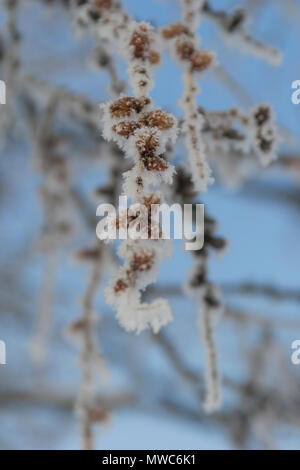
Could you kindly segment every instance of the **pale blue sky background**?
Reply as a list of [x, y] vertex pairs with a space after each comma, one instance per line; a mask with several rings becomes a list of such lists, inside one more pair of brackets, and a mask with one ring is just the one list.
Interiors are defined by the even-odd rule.
[[[243, 189], [228, 190], [216, 182], [204, 199], [207, 209], [219, 222], [219, 233], [228, 238], [230, 244], [225, 257], [211, 261], [211, 279], [218, 282], [250, 281], [272, 283], [285, 287], [300, 288], [300, 230], [299, 208], [278, 199], [249, 197], [253, 182]], [[272, 102], [279, 122], [295, 137], [282, 145], [282, 151], [299, 152], [300, 107], [291, 104], [291, 82], [300, 78], [299, 30], [300, 18], [300, 2], [295, 0], [296, 12], [292, 17], [287, 14], [284, 1], [268, 1], [266, 9], [254, 8], [254, 19], [249, 29], [256, 37], [278, 47], [284, 54], [283, 64], [277, 68], [222, 44], [222, 39], [214, 25], [205, 22], [199, 30], [204, 48], [216, 50], [219, 62], [244, 91], [244, 102], [240, 102], [237, 94], [227, 90], [210, 71], [201, 82], [202, 91], [198, 103], [210, 109], [225, 109], [233, 105], [249, 106], [264, 101]], [[78, 373], [74, 365], [74, 349], [63, 338], [61, 332], [80, 312], [76, 297], [83, 291], [85, 271], [77, 268], [67, 255], [61, 258], [55, 313], [56, 323], [53, 339], [56, 343], [47, 377], [40, 378], [27, 357], [27, 345], [30, 329], [12, 315], [9, 308], [1, 313], [0, 338], [6, 340], [8, 351], [8, 364], [4, 370], [0, 365], [0, 382], [16, 382], [19, 387], [29, 388], [40, 380], [74, 392], [77, 385]], [[42, 15], [37, 6], [35, 20], [30, 10], [24, 12], [22, 30], [26, 39], [24, 50], [26, 60], [25, 67], [48, 80], [52, 80], [88, 95], [96, 104], [106, 99], [107, 77], [88, 67], [86, 57], [91, 45], [89, 40], [77, 38], [74, 42], [70, 24], [59, 10], [53, 15]], [[201, 448], [230, 448], [232, 444], [224, 430], [211, 426], [185, 423], [166, 414], [158, 416], [148, 411], [146, 402], [143, 410], [116, 412], [109, 429], [102, 433], [99, 444], [103, 448], [141, 448], [178, 449]], [[1, 246], [5, 247], [1, 254], [1, 262], [4, 267], [24, 245], [30, 246], [34, 242], [41, 217], [36, 191], [40, 182], [37, 177], [33, 178], [30, 160], [30, 148], [11, 142], [2, 150], [0, 169], [9, 187], [8, 194], [9, 210], [1, 210]], [[5, 430], [0, 446], [13, 445], [19, 448], [39, 448], [46, 440], [51, 448], [75, 448], [79, 446], [78, 432], [73, 417], [49, 408], [26, 406], [20, 413], [16, 407], [1, 408], [0, 428]], [[195, 309], [192, 302], [175, 299], [171, 302], [176, 321], [166, 330], [176, 341], [187, 362], [197, 370], [203, 368], [202, 351], [195, 324]], [[165, 56], [163, 65], [157, 72], [156, 86], [152, 94], [157, 104], [179, 115], [177, 103], [182, 91], [181, 72], [169, 58]], [[225, 323], [219, 327], [218, 337], [223, 375], [241, 380], [247, 373], [243, 359], [239, 355], [239, 338], [231, 323]], [[127, 10], [141, 20], [151, 21], [160, 26], [177, 20], [181, 13], [176, 0], [124, 0]], [[25, 267], [23, 279], [30, 304], [26, 307], [31, 323], [35, 314], [35, 296], [39, 289], [42, 266], [40, 258], [36, 255]], [[261, 300], [236, 298], [235, 303], [274, 317], [284, 314], [289, 318], [299, 317], [299, 309], [292, 303], [274, 304]], [[176, 242], [174, 259], [163, 264], [160, 276], [161, 282], [181, 282], [190, 265], [190, 260]], [[283, 174], [279, 171], [271, 170], [255, 175], [262, 191], [274, 186], [287, 193], [299, 187], [299, 181]], [[163, 376], [168, 366], [152, 348], [149, 353], [144, 352], [139, 361], [142, 369], [144, 360], [151, 371], [151, 386], [158, 392], [163, 385]], [[127, 337], [116, 325], [115, 337], [100, 339], [107, 357], [113, 356], [115, 348], [127, 341]], [[299, 448], [299, 434], [295, 429], [278, 430], [281, 447]], [[112, 390], [126, 382], [122, 365], [115, 361], [111, 366]], [[292, 367], [289, 362], [290, 344], [300, 332], [279, 332], [278, 336], [286, 353], [287, 368]], [[94, 171], [82, 174], [81, 186], [86, 189], [93, 188], [103, 175]], [[231, 9], [235, 6], [246, 4], [252, 9], [257, 2], [220, 0], [212, 2], [218, 8]], [[260, 333], [259, 329], [253, 328], [245, 335], [254, 349]], [[145, 337], [131, 338], [131, 348], [141, 351]], [[230, 407], [233, 397], [224, 389], [224, 407]], [[181, 399], [193, 403], [193, 398], [185, 390]], [[100, 296], [98, 307], [107, 311]], [[120, 62], [120, 73], [125, 76], [125, 66]], [[178, 159], [184, 159], [183, 152], [178, 150]], [[62, 431], [57, 439], [55, 428]], [[53, 57], [57, 64], [53, 70]]]

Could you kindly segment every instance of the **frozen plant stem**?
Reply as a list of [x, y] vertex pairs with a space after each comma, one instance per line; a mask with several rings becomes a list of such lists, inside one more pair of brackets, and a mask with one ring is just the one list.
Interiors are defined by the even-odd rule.
[[181, 0], [183, 11], [183, 15], [182, 22], [175, 23], [163, 28], [161, 32], [163, 40], [168, 44], [172, 53], [177, 61], [184, 71], [183, 75], [184, 89], [183, 95], [180, 101], [180, 105], [184, 112], [182, 129], [185, 136], [186, 148], [194, 186], [197, 191], [205, 192], [210, 184], [214, 181], [211, 175], [211, 171], [207, 162], [206, 151], [202, 133], [203, 125], [203, 119], [197, 111], [197, 97], [199, 90], [197, 83], [196, 75], [201, 74], [212, 64], [214, 56], [211, 52], [199, 49], [200, 42], [196, 30], [200, 22], [200, 10], [203, 3], [202, 0]]
[[[222, 252], [226, 246], [226, 242], [223, 238], [216, 236], [217, 225], [215, 220], [209, 217], [205, 213], [204, 228], [204, 238], [205, 242], [203, 248], [197, 251], [193, 251], [194, 264], [186, 287], [186, 293], [194, 299], [197, 305], [198, 319], [198, 323], [201, 333], [205, 367], [205, 393], [204, 408], [207, 413], [213, 412], [219, 409], [221, 405], [221, 380], [218, 367], [217, 354], [217, 345], [215, 341], [214, 334], [215, 325], [223, 311], [223, 306], [221, 302], [220, 293], [216, 285], [210, 282], [208, 278], [208, 260], [211, 250], [218, 252]], [[190, 187], [189, 183], [190, 179], [183, 169], [178, 169], [175, 179], [174, 190], [174, 197], [182, 203], [180, 204], [193, 203], [195, 196], [194, 191], [186, 191]]]
[[93, 429], [95, 424], [99, 424], [104, 422], [108, 419], [108, 414], [103, 407], [97, 400], [96, 387], [96, 378], [104, 376], [105, 366], [103, 358], [95, 346], [94, 333], [94, 327], [95, 321], [93, 313], [97, 292], [98, 292], [103, 268], [102, 249], [102, 245], [98, 244], [95, 248], [80, 251], [77, 255], [80, 260], [87, 261], [91, 263], [90, 275], [85, 292], [82, 298], [82, 313], [81, 317], [72, 323], [69, 329], [70, 334], [80, 345], [80, 351], [78, 365], [81, 372], [81, 376], [79, 388], [76, 401], [76, 409], [80, 425], [82, 440], [82, 446], [83, 450], [92, 450], [94, 447], [94, 436]]
[[38, 248], [44, 253], [46, 261], [43, 285], [42, 284], [40, 305], [37, 320], [36, 332], [30, 345], [30, 349], [33, 357], [37, 362], [42, 363], [46, 360], [47, 337], [49, 337], [52, 321], [53, 288], [57, 255], [62, 243], [70, 236], [72, 223], [69, 196], [69, 175], [67, 162], [58, 145], [58, 136], [53, 133], [53, 124], [58, 103], [56, 93], [50, 98], [47, 106], [38, 122], [36, 118], [28, 115], [28, 121], [35, 144], [35, 154], [34, 161], [36, 168], [43, 177], [42, 187], [39, 193], [41, 200], [44, 218], [42, 232], [39, 238]]
[[[278, 54], [249, 36], [246, 30], [246, 13], [238, 9], [232, 13], [213, 10], [209, 2], [197, 0], [180, 0], [183, 7], [182, 21], [158, 30], [146, 23], [137, 23], [123, 9], [124, 2], [112, 0], [42, 0], [41, 4], [54, 9], [60, 4], [66, 6], [66, 14], [74, 12], [78, 25], [94, 38], [68, 56], [68, 62], [74, 59], [77, 78], [70, 73], [70, 88], [79, 77], [76, 52], [96, 43], [93, 56], [97, 65], [109, 75], [109, 96], [112, 101], [103, 107], [104, 120], [99, 124], [99, 109], [96, 103], [54, 83], [61, 61], [47, 56], [47, 70], [51, 72], [47, 80], [36, 77], [34, 71], [28, 76], [26, 64], [32, 64], [31, 51], [23, 61], [21, 52], [27, 51], [30, 40], [24, 20], [25, 7], [20, 0], [2, 0], [8, 9], [7, 22], [0, 34], [0, 66], [10, 94], [2, 113], [10, 117], [5, 132], [14, 145], [22, 141], [25, 125], [32, 127], [32, 139], [36, 146], [36, 161], [42, 183], [40, 194], [43, 207], [44, 221], [40, 244], [44, 251], [39, 315], [35, 323], [37, 357], [41, 359], [55, 318], [51, 314], [55, 261], [66, 248], [71, 249], [86, 233], [84, 224], [80, 224], [81, 233], [71, 231], [73, 223], [68, 202], [75, 202], [84, 223], [95, 232], [95, 217], [85, 193], [86, 181], [80, 169], [90, 173], [97, 164], [106, 165], [104, 186], [96, 189], [95, 196], [114, 204], [121, 191], [133, 203], [141, 203], [147, 207], [179, 198], [184, 204], [192, 194], [196, 198], [195, 188], [202, 193], [213, 180], [208, 163], [212, 163], [224, 180], [241, 182], [252, 175], [252, 160], [255, 156], [265, 166], [277, 156], [278, 139], [272, 109], [266, 102], [245, 112], [236, 108], [214, 111], [197, 106], [201, 75], [211, 64], [213, 57], [210, 52], [201, 50], [197, 29], [201, 18], [213, 20], [233, 45], [277, 63]], [[176, 347], [187, 325], [175, 334], [174, 345], [163, 335], [155, 335], [158, 330], [173, 319], [166, 300], [155, 298], [177, 295], [180, 290], [172, 287], [148, 291], [148, 287], [155, 279], [161, 259], [166, 255], [168, 242], [160, 239], [150, 240], [137, 239], [124, 242], [119, 253], [124, 262], [108, 290], [108, 299], [115, 309], [118, 320], [126, 330], [138, 332], [151, 327], [157, 341], [176, 371], [195, 389], [197, 399], [205, 391], [204, 407], [207, 412], [213, 412], [221, 406], [221, 396], [216, 323], [221, 305], [215, 287], [208, 279], [209, 250], [222, 249], [223, 241], [214, 236], [214, 222], [205, 220], [205, 249], [195, 254], [195, 270], [189, 286], [197, 303], [196, 312], [203, 351], [203, 375], [190, 370]], [[159, 406], [167, 406], [184, 419], [199, 419], [199, 410], [189, 405], [186, 410], [180, 396], [180, 381], [168, 374], [162, 378], [161, 387], [153, 393], [149, 371], [143, 361], [146, 345], [142, 342], [142, 355], [137, 362], [128, 354], [126, 342], [136, 342], [133, 337], [116, 342], [112, 358], [122, 356], [122, 375], [126, 373], [131, 390], [129, 400], [120, 393], [118, 398], [97, 393], [97, 379], [103, 377], [102, 358], [98, 353], [94, 311], [97, 307], [100, 278], [106, 274], [106, 256], [113, 265], [116, 261], [104, 244], [93, 244], [81, 253], [81, 258], [89, 262], [80, 299], [79, 319], [72, 324], [71, 330], [80, 342], [78, 354], [79, 370], [78, 389], [75, 393], [82, 449], [89, 450], [97, 446], [96, 424], [106, 419], [103, 403], [109, 408], [120, 403], [136, 407], [153, 398]], [[204, 422], [223, 424], [245, 447], [248, 439], [253, 444], [253, 427], [267, 416], [274, 403], [274, 413], [286, 406], [286, 396], [264, 390], [263, 373], [273, 371], [283, 383], [288, 382], [276, 372], [277, 357], [264, 365], [261, 360], [265, 349], [265, 340], [257, 356], [261, 374], [251, 374], [241, 384], [225, 377], [224, 383], [242, 399], [242, 404]], [[154, 69], [159, 62], [164, 43], [168, 43], [182, 70], [184, 85], [180, 119], [185, 140], [188, 166], [194, 182], [177, 168], [176, 174], [169, 160], [176, 135], [176, 118], [155, 106], [150, 94], [153, 85]], [[238, 329], [239, 339], [250, 324], [266, 330], [285, 327], [295, 328], [297, 323], [286, 319], [275, 320], [231, 307], [226, 313]], [[72, 397], [46, 389], [47, 393], [34, 393], [29, 403], [50, 405], [53, 396], [58, 407], [71, 408]], [[296, 293], [244, 286], [226, 286], [232, 292], [264, 294], [276, 298], [298, 298]], [[119, 80], [113, 56], [116, 50], [125, 58], [132, 91], [123, 95], [127, 87]], [[13, 390], [3, 391], [1, 401], [7, 394], [9, 401], [28, 401], [28, 392], [14, 394]], [[297, 193], [286, 194], [266, 188], [262, 195], [282, 196], [292, 202], [297, 202]], [[13, 280], [7, 275], [5, 265], [3, 295], [7, 285], [17, 287], [19, 279], [12, 265]], [[107, 316], [101, 329], [111, 339], [116, 327]], [[44, 68], [45, 56], [42, 50], [34, 58], [34, 69]], [[26, 296], [19, 295], [16, 311], [26, 309]], [[111, 222], [123, 229], [123, 220], [120, 212]], [[222, 73], [227, 89], [233, 83]], [[66, 246], [64, 241], [69, 232], [73, 241]], [[60, 30], [64, 23], [53, 27], [53, 36]], [[148, 210], [147, 229], [154, 219]], [[108, 144], [100, 137], [99, 126], [103, 131]], [[295, 161], [292, 166], [295, 174], [300, 163]], [[290, 161], [280, 163], [292, 170]], [[136, 222], [135, 215], [129, 214], [130, 222]], [[22, 27], [18, 27], [19, 8]], [[109, 170], [116, 179], [107, 178]], [[15, 133], [16, 121], [21, 132]], [[33, 7], [37, 2], [27, 2]]]
[[[128, 73], [134, 96], [121, 96], [116, 100], [103, 106], [104, 137], [109, 141], [115, 141], [133, 163], [133, 167], [124, 174], [123, 193], [135, 204], [142, 204], [149, 208], [153, 205], [163, 202], [163, 195], [154, 189], [161, 187], [162, 182], [171, 183], [174, 169], [168, 162], [166, 156], [167, 143], [176, 141], [177, 125], [175, 117], [155, 108], [149, 94], [153, 86], [154, 67], [160, 63], [159, 37], [149, 24], [143, 22], [138, 23], [120, 13], [118, 17], [122, 22], [118, 28], [117, 48], [123, 55], [128, 65]], [[159, 227], [154, 238], [152, 230], [153, 212], [144, 224], [144, 233], [140, 233], [135, 239], [124, 240], [119, 249], [119, 255], [126, 260], [107, 290], [107, 301], [117, 309], [117, 318], [126, 330], [139, 332], [150, 327], [156, 332], [173, 319], [167, 300], [158, 299], [150, 304], [141, 302], [141, 291], [156, 278], [160, 260], [170, 253], [167, 241], [161, 239]], [[114, 8], [120, 7], [111, 2], [104, 14], [107, 14], [106, 27], [110, 23], [115, 29]], [[125, 223], [120, 216], [114, 223], [117, 230]], [[138, 214], [132, 214], [132, 222], [138, 224]]]
[[[196, 34], [196, 29], [200, 22], [199, 14], [204, 2], [200, 0], [181, 0], [183, 11], [183, 25], [180, 30], [185, 34], [180, 34], [175, 45], [175, 51], [185, 66], [184, 77], [184, 92], [181, 102], [181, 106], [184, 112], [184, 118], [183, 129], [194, 186], [197, 191], [206, 192], [209, 184], [212, 184], [214, 180], [211, 176], [211, 171], [207, 162], [206, 149], [203, 137], [203, 128], [204, 120], [198, 111], [197, 101], [198, 87], [195, 72], [201, 73], [211, 65], [213, 58], [212, 54], [207, 51], [198, 50], [199, 40]], [[204, 248], [199, 256], [200, 260], [196, 266], [197, 274], [193, 282], [196, 289], [196, 298], [205, 360], [206, 394], [204, 408], [208, 413], [217, 410], [221, 403], [221, 390], [216, 357], [216, 347], [213, 336], [212, 320], [213, 312], [209, 305], [218, 305], [214, 288], [207, 283], [206, 276], [206, 263], [207, 253]]]
[[205, 384], [206, 390], [205, 397], [204, 408], [207, 413], [213, 412], [219, 409], [221, 405], [221, 380], [219, 374], [217, 363], [217, 353], [214, 335], [214, 329], [211, 318], [211, 313], [208, 306], [200, 303], [204, 307], [198, 313], [198, 320], [201, 333], [205, 363]]
[[205, 146], [202, 134], [203, 122], [203, 118], [198, 114], [196, 97], [198, 92], [198, 87], [195, 75], [189, 68], [184, 73], [184, 94], [181, 102], [181, 106], [184, 112], [184, 121], [183, 130], [185, 134], [185, 139], [193, 182], [196, 189], [201, 192], [207, 191], [207, 186], [215, 181], [211, 176], [211, 171], [207, 162]]
[[214, 22], [217, 24], [218, 28], [224, 39], [230, 45], [239, 49], [241, 52], [255, 56], [269, 62], [271, 65], [276, 66], [280, 65], [282, 58], [282, 53], [272, 46], [265, 44], [250, 35], [245, 28], [249, 22], [247, 12], [242, 8], [237, 8], [231, 12], [213, 9], [209, 1], [203, 1], [202, 14], [204, 18]]
[[[90, 277], [87, 288], [82, 300], [83, 310], [82, 318], [83, 326], [82, 337], [83, 343], [81, 355], [81, 381], [78, 394], [78, 401], [77, 405], [81, 418], [82, 440], [83, 450], [93, 450], [93, 435], [92, 422], [90, 413], [91, 401], [91, 394], [93, 394], [93, 378], [92, 361], [94, 350], [92, 334], [93, 322], [93, 304], [95, 296], [99, 287], [100, 280], [101, 266], [99, 260], [95, 259], [92, 268]], [[98, 249], [98, 255], [100, 258], [100, 249]]]
[[[71, 327], [72, 333], [79, 333], [81, 338], [81, 351], [79, 364], [81, 371], [81, 380], [78, 393], [77, 402], [77, 408], [81, 426], [82, 446], [84, 450], [90, 450], [94, 448], [93, 424], [98, 422], [103, 422], [107, 419], [108, 415], [104, 408], [100, 408], [96, 402], [95, 387], [95, 376], [105, 372], [104, 360], [95, 347], [93, 338], [94, 318], [93, 313], [96, 296], [99, 289], [102, 274], [104, 270], [104, 245], [97, 241], [97, 245], [91, 248], [82, 251], [78, 253], [78, 259], [89, 261], [91, 265], [89, 280], [84, 294], [82, 300], [82, 316]], [[120, 165], [119, 158], [119, 154], [114, 148], [114, 153], [115, 160], [110, 172], [111, 176], [110, 196], [115, 201], [119, 192]], [[98, 362], [100, 367], [96, 366]]]
[[52, 322], [53, 296], [56, 261], [55, 252], [45, 254], [45, 263], [42, 286], [41, 285], [40, 301], [39, 305], [35, 331], [31, 343], [31, 353], [33, 358], [36, 362], [41, 364], [45, 362], [48, 354], [47, 345], [49, 338], [49, 332], [51, 329]]

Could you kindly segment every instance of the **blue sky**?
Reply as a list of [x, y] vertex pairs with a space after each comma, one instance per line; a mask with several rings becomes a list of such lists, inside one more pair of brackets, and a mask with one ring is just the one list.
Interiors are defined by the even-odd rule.
[[[217, 282], [250, 281], [272, 283], [285, 287], [299, 288], [300, 264], [299, 209], [281, 200], [263, 199], [248, 196], [252, 183], [234, 191], [225, 188], [217, 181], [204, 198], [205, 208], [219, 221], [219, 233], [229, 239], [229, 247], [223, 258], [214, 258], [210, 265], [210, 278]], [[199, 29], [203, 48], [216, 50], [219, 63], [243, 91], [244, 98], [240, 101], [240, 92], [227, 90], [212, 71], [201, 80], [201, 92], [197, 101], [208, 109], [221, 110], [237, 104], [246, 108], [264, 101], [272, 102], [279, 124], [293, 136], [282, 144], [282, 152], [299, 152], [300, 107], [291, 103], [291, 82], [300, 78], [299, 30], [300, 2], [295, 1], [297, 15], [289, 16], [279, 0], [270, 2], [264, 10], [258, 5], [249, 29], [256, 37], [279, 48], [284, 54], [282, 65], [277, 68], [225, 45], [215, 26], [205, 23]], [[89, 68], [86, 58], [91, 46], [89, 39], [73, 38], [73, 33], [66, 19], [59, 11], [52, 16], [42, 15], [36, 6], [39, 22], [33, 21], [31, 10], [25, 12], [22, 27], [26, 40], [23, 51], [27, 59], [25, 66], [42, 77], [88, 95], [96, 104], [106, 99], [107, 77]], [[164, 415], [158, 416], [138, 411], [116, 413], [111, 425], [100, 437], [101, 448], [165, 448], [169, 449], [208, 448], [228, 448], [232, 445], [226, 434], [212, 426], [207, 429], [187, 424]], [[1, 256], [3, 264], [11, 259], [25, 243], [29, 248], [33, 246], [41, 223], [41, 212], [36, 195], [40, 182], [37, 176], [32, 177], [31, 148], [27, 145], [20, 148], [14, 140], [2, 150], [1, 171], [9, 185], [9, 210], [1, 210], [1, 242], [5, 248]], [[58, 297], [63, 300], [55, 306], [56, 327], [53, 336], [57, 343], [48, 378], [49, 382], [74, 391], [78, 377], [74, 362], [74, 349], [66, 343], [61, 332], [79, 312], [77, 297], [83, 288], [85, 273], [75, 266], [66, 252], [60, 259]], [[42, 445], [36, 436], [40, 428], [49, 433], [52, 448], [78, 447], [78, 437], [74, 420], [40, 408], [34, 410], [28, 407], [19, 421], [18, 410], [7, 408], [1, 418], [8, 437], [22, 449]], [[0, 337], [8, 342], [9, 369], [19, 386], [28, 387], [36, 375], [26, 356], [30, 326], [23, 327], [11, 317], [9, 310], [4, 313]], [[196, 328], [195, 307], [191, 301], [174, 299], [172, 303], [175, 319], [167, 332], [176, 340], [188, 363], [195, 368], [203, 367], [201, 347]], [[169, 57], [165, 56], [162, 67], [157, 71], [156, 84], [152, 94], [157, 105], [169, 110], [178, 116], [180, 111], [177, 102], [182, 92], [181, 72]], [[158, 27], [178, 20], [181, 8], [175, 0], [123, 0], [128, 11], [139, 19], [154, 22]], [[239, 340], [231, 324], [226, 323], [218, 329], [222, 372], [239, 380], [246, 375], [245, 365], [238, 352]], [[174, 258], [164, 263], [159, 278], [162, 283], [180, 283], [192, 263], [176, 241]], [[255, 177], [262, 189], [272, 186], [288, 192], [299, 188], [299, 180], [283, 174], [280, 170], [260, 171]], [[43, 263], [36, 254], [25, 268], [25, 286], [33, 300], [38, 292]], [[282, 317], [282, 310], [278, 305], [259, 299], [236, 298], [236, 305], [264, 312], [265, 316]], [[153, 350], [143, 358], [157, 379], [158, 388], [166, 366]], [[81, 187], [87, 191], [104, 178], [102, 169], [81, 173]], [[283, 430], [280, 439], [283, 447], [299, 446], [293, 429]], [[288, 333], [279, 332], [278, 336], [283, 345], [288, 367], [290, 344], [296, 333], [292, 331]], [[122, 366], [114, 364], [112, 368], [112, 387], [124, 382]], [[229, 9], [248, 2], [220, 1], [211, 2], [219, 8]], [[287, 318], [296, 318], [299, 313], [293, 304], [286, 303], [283, 310]], [[64, 426], [64, 438], [58, 441], [49, 431], [51, 427]], [[103, 338], [104, 348], [108, 356], [112, 355], [119, 339], [110, 342]], [[251, 346], [255, 348], [260, 332], [254, 328], [247, 335]], [[29, 308], [30, 322], [34, 321], [35, 299]], [[126, 71], [123, 62], [118, 63], [119, 72], [125, 77]], [[98, 307], [107, 312], [100, 292]], [[232, 397], [225, 393], [225, 407], [230, 405]], [[178, 160], [184, 160], [184, 152], [181, 148], [178, 152]], [[140, 337], [137, 344], [140, 348], [144, 339]], [[57, 68], [51, 65], [55, 56]], [[0, 368], [0, 379], [6, 380]]]

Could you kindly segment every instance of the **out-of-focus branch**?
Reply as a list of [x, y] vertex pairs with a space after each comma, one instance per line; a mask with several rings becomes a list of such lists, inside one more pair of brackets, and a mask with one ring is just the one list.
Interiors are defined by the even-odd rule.
[[[193, 387], [193, 389], [199, 392], [201, 400], [204, 392], [204, 383], [202, 375], [194, 371], [185, 363], [175, 345], [165, 333], [161, 332], [158, 334], [152, 334], [153, 341], [156, 343], [168, 358], [173, 367], [181, 377], [186, 383]], [[238, 389], [239, 385], [235, 382], [229, 378], [224, 378], [223, 381], [224, 384], [234, 390]]]
[[[66, 392], [60, 392], [56, 390], [52, 390], [50, 386], [49, 388], [41, 390], [26, 390], [6, 389], [0, 390], [0, 406], [6, 406], [11, 403], [17, 403], [32, 404], [44, 406], [55, 406], [69, 410], [73, 410], [74, 404], [74, 397], [72, 393]], [[134, 394], [126, 391], [115, 394], [103, 395], [97, 395], [97, 402], [106, 409], [117, 408], [129, 405], [135, 402], [137, 398]]]
[[190, 369], [184, 362], [178, 351], [175, 346], [167, 336], [165, 333], [161, 332], [157, 334], [152, 334], [152, 339], [161, 349], [165, 353], [169, 360], [172, 364], [174, 368], [185, 381], [189, 384], [193, 386], [202, 384], [203, 379], [200, 375]]
[[281, 154], [283, 155], [280, 155], [278, 161], [274, 163], [275, 167], [279, 167], [284, 169], [288, 171], [299, 180], [300, 178], [300, 155]]
[[248, 282], [243, 283], [239, 284], [222, 283], [222, 288], [223, 292], [230, 294], [240, 294], [253, 295], [267, 297], [274, 300], [281, 301], [291, 301], [300, 302], [300, 290], [294, 289], [282, 288], [269, 284], [259, 284]]
[[251, 36], [246, 30], [245, 26], [248, 18], [245, 10], [240, 8], [236, 9], [231, 13], [225, 11], [213, 9], [209, 1], [205, 1], [202, 10], [204, 17], [211, 21], [215, 22], [218, 26], [224, 37], [234, 46], [238, 47], [244, 51], [266, 60], [274, 65], [278, 65], [281, 60], [281, 55], [279, 51], [273, 47], [265, 44]]
[[233, 320], [241, 324], [254, 324], [259, 325], [263, 327], [277, 327], [294, 330], [295, 329], [300, 329], [300, 321], [289, 319], [283, 317], [279, 318], [266, 317], [265, 315], [261, 315], [251, 311], [232, 307], [227, 307], [224, 316], [224, 320], [228, 319]]
[[[296, 289], [283, 288], [270, 284], [259, 284], [254, 282], [236, 283], [228, 283], [224, 282], [219, 284], [223, 292], [229, 294], [242, 294], [262, 296], [275, 300], [282, 301], [287, 301], [300, 302], [300, 290]], [[176, 297], [181, 297], [185, 295], [181, 287], [176, 285], [162, 285], [160, 286], [150, 288], [145, 295], [151, 299], [155, 295], [163, 295], [169, 297], [173, 296]]]

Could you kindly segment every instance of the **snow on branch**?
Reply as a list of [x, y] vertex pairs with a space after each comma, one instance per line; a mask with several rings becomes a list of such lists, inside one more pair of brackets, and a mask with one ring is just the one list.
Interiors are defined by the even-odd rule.
[[[112, 38], [113, 44], [128, 64], [128, 73], [133, 91], [133, 96], [120, 95], [119, 98], [102, 106], [103, 112], [102, 120], [104, 129], [103, 134], [108, 141], [114, 141], [125, 152], [125, 156], [132, 162], [133, 167], [124, 174], [123, 193], [130, 198], [133, 203], [151, 204], [155, 200], [162, 202], [164, 198], [154, 190], [163, 182], [171, 183], [174, 170], [166, 158], [167, 143], [175, 141], [177, 134], [177, 123], [174, 117], [155, 107], [149, 95], [153, 85], [154, 68], [160, 61], [159, 37], [150, 25], [143, 22], [137, 23], [124, 13], [119, 3], [112, 1], [96, 1], [79, 6], [79, 24], [87, 25], [93, 22], [93, 28], [99, 37]], [[111, 283], [107, 291], [107, 299], [116, 308], [119, 321], [129, 331], [135, 330], [139, 332], [150, 326], [156, 332], [173, 318], [167, 301], [160, 299], [149, 304], [141, 302], [141, 290], [155, 280], [159, 263], [164, 256], [168, 256], [167, 241], [157, 239], [146, 242], [142, 240], [123, 241], [118, 252], [126, 261], [115, 278]]]
[[180, 101], [180, 105], [184, 112], [183, 127], [191, 172], [195, 188], [199, 191], [203, 192], [207, 191], [208, 185], [212, 184], [214, 180], [211, 175], [211, 171], [207, 162], [205, 147], [202, 135], [203, 121], [202, 116], [197, 113], [197, 104], [196, 100], [199, 90], [197, 82], [196, 74], [202, 74], [206, 69], [210, 67], [214, 59], [214, 55], [209, 51], [199, 49], [199, 37], [194, 33], [200, 19], [199, 16], [200, 7], [203, 2], [198, 0], [188, 1], [182, 0], [183, 10], [183, 21], [170, 25], [162, 29], [161, 34], [164, 40], [169, 47], [176, 60], [184, 70], [183, 78], [184, 82], [184, 93]]
[[205, 411], [209, 413], [213, 412], [219, 409], [222, 401], [221, 392], [221, 379], [218, 364], [217, 355], [217, 348], [215, 338], [215, 326], [223, 311], [223, 306], [221, 302], [219, 288], [208, 280], [208, 268], [207, 264], [209, 253], [209, 249], [219, 252], [223, 251], [226, 246], [225, 240], [215, 235], [217, 227], [215, 220], [205, 216], [205, 243], [204, 248], [200, 251], [195, 253], [195, 262], [188, 282], [186, 286], [187, 293], [193, 297], [197, 303], [198, 313], [198, 320], [200, 328], [205, 362], [205, 376], [206, 390], [204, 406]]
[[231, 14], [224, 11], [215, 10], [211, 7], [210, 2], [205, 1], [202, 8], [202, 13], [203, 17], [216, 23], [223, 37], [230, 45], [238, 48], [243, 52], [251, 54], [268, 62], [273, 65], [280, 65], [282, 58], [282, 54], [277, 49], [258, 40], [253, 37], [246, 31], [245, 27], [248, 22], [248, 18], [247, 13], [244, 9], [240, 8], [235, 9]]
[[216, 170], [222, 182], [230, 187], [237, 186], [254, 173], [257, 168], [257, 161], [264, 167], [268, 166], [278, 158], [280, 139], [279, 132], [275, 120], [273, 109], [268, 103], [262, 103], [251, 108], [247, 114], [236, 106], [225, 111], [210, 111], [202, 107], [198, 107], [198, 111], [204, 120], [202, 132], [206, 150], [210, 160], [215, 164]]

